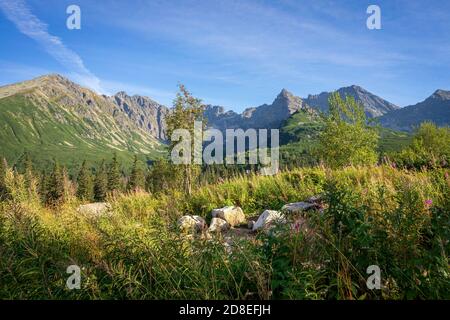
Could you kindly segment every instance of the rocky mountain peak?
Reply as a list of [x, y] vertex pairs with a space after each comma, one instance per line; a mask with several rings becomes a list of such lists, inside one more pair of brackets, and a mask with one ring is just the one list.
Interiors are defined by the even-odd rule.
[[354, 84], [346, 88], [343, 89], [351, 89], [355, 91], [366, 92], [368, 91], [366, 90], [360, 86], [358, 85], [354, 85]]
[[[341, 97], [349, 96], [354, 97], [356, 101], [361, 103], [364, 107], [365, 112], [368, 117], [377, 117], [399, 108], [397, 106], [373, 94], [368, 91], [360, 86], [356, 85], [352, 85], [347, 87], [343, 87], [337, 90]], [[323, 112], [327, 112], [329, 108], [328, 104], [328, 100], [332, 92], [323, 92], [317, 95], [310, 95], [304, 100], [306, 104], [313, 108]]]
[[279, 93], [277, 97], [280, 98], [288, 98], [293, 97], [293, 94], [289, 91], [287, 89], [283, 88], [280, 93]]
[[149, 133], [153, 136], [160, 140], [166, 140], [166, 131], [165, 118], [169, 110], [168, 108], [147, 97], [137, 95], [129, 96], [125, 91], [121, 91], [112, 97], [115, 105], [131, 120], [140, 128]]
[[286, 89], [282, 89], [280, 93], [277, 96], [273, 104], [275, 104], [278, 102], [290, 104], [291, 103], [298, 103], [298, 100], [301, 100], [301, 98], [297, 97], [289, 91]]
[[388, 113], [380, 117], [380, 121], [383, 126], [398, 130], [410, 131], [419, 126], [423, 121], [430, 121], [439, 126], [444, 126], [448, 125], [450, 117], [450, 91], [440, 90], [436, 90], [433, 94], [423, 101]]
[[450, 100], [450, 91], [443, 90], [441, 89], [437, 89], [430, 98], [432, 99], [445, 100]]
[[66, 82], [71, 80], [57, 73], [50, 73], [36, 78], [37, 81], [38, 79], [45, 80], [62, 81]]
[[114, 96], [114, 97], [125, 98], [129, 98], [130, 96], [124, 91], [121, 91], [117, 92]]

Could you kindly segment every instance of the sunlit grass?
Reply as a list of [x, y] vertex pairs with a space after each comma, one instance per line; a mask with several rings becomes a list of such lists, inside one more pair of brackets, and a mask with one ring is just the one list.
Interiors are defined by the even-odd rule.
[[[323, 167], [288, 171], [272, 177], [251, 175], [199, 188], [190, 196], [167, 190], [156, 197], [145, 192], [115, 195], [109, 199], [113, 213], [98, 218], [77, 213], [78, 200], [71, 200], [57, 208], [45, 208], [37, 201], [25, 199], [19, 189], [14, 197], [0, 204], [0, 298], [7, 299], [293, 299], [450, 299], [449, 244], [450, 181], [444, 170], [409, 171], [380, 166], [376, 167], [350, 167], [334, 171]], [[319, 193], [325, 194], [327, 207], [324, 213], [308, 213], [308, 219], [318, 236], [309, 239], [305, 234], [283, 227], [272, 235], [261, 234], [254, 240], [240, 240], [229, 253], [220, 239], [187, 238], [177, 231], [176, 219], [185, 214], [198, 214], [208, 219], [211, 209], [228, 205], [240, 205], [248, 217], [269, 209], [279, 210], [286, 202], [300, 201]], [[367, 265], [380, 265], [384, 289], [372, 291], [365, 286]], [[67, 278], [66, 267], [74, 263], [82, 268], [82, 290], [67, 290], [65, 283]]]

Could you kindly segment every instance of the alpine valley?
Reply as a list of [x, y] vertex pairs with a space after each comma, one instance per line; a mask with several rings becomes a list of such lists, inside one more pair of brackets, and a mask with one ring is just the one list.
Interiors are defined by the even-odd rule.
[[[165, 155], [167, 136], [165, 118], [171, 109], [147, 97], [138, 95], [130, 96], [123, 91], [111, 96], [101, 95], [79, 85], [60, 75], [50, 74], [26, 81], [0, 87], [0, 152], [9, 162], [14, 163], [27, 151], [37, 164], [43, 166], [52, 158], [69, 167], [84, 159], [91, 162], [109, 158], [113, 152], [123, 162], [130, 163], [136, 153], [141, 160], [149, 161]], [[242, 129], [255, 128], [279, 129], [284, 150], [294, 149], [301, 144], [300, 149], [313, 142], [322, 125], [321, 113], [327, 112], [330, 92], [326, 92], [301, 98], [283, 89], [272, 103], [246, 109], [240, 114], [227, 110], [221, 106], [206, 105], [204, 114], [209, 126], [220, 130], [242, 128]], [[341, 96], [351, 96], [363, 105], [368, 118], [372, 118], [383, 126], [381, 145], [388, 149], [398, 148], [409, 139], [410, 132], [423, 121], [432, 121], [441, 127], [450, 124], [450, 91], [438, 90], [422, 102], [415, 105], [401, 108], [358, 86], [353, 85], [337, 90]]]

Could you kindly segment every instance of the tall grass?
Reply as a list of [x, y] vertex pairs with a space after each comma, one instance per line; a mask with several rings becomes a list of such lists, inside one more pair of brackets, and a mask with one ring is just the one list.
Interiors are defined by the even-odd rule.
[[[113, 213], [99, 218], [77, 213], [78, 201], [70, 201], [57, 208], [46, 208], [24, 195], [16, 178], [10, 187], [18, 192], [0, 204], [0, 298], [5, 299], [332, 299], [450, 299], [449, 245], [450, 233], [450, 180], [445, 170], [409, 171], [385, 167], [350, 167], [340, 170], [321, 168], [298, 169], [270, 177], [251, 175], [199, 188], [190, 197], [174, 192], [162, 193], [156, 197], [145, 193], [122, 194], [109, 199]], [[236, 239], [231, 248], [224, 245], [221, 238], [189, 237], [180, 233], [176, 225], [177, 218], [184, 214], [197, 214], [208, 218], [211, 209], [228, 205], [240, 205], [249, 217], [267, 209], [280, 209], [286, 202], [299, 201], [319, 193], [324, 194], [326, 207], [323, 213], [311, 212], [306, 215], [309, 231], [283, 226], [269, 233], [262, 233], [252, 240]], [[81, 266], [81, 290], [66, 289], [66, 268], [73, 264]], [[366, 285], [368, 265], [378, 265], [382, 272], [382, 290], [369, 290]]]

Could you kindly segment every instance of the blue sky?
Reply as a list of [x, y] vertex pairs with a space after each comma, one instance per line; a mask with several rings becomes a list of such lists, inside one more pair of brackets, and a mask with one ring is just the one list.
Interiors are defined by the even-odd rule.
[[[217, 104], [239, 111], [249, 107], [272, 102], [281, 89], [286, 88], [301, 97], [356, 84], [398, 105], [403, 106], [421, 101], [438, 89], [450, 89], [450, 2], [446, 0], [423, 1], [415, 0], [364, 1], [300, 0], [261, 1], [255, 0], [205, 0], [201, 1], [151, 0], [108, 1], [52, 0], [0, 0], [0, 85], [28, 79], [47, 73], [60, 73], [84, 85], [106, 94], [124, 90], [131, 94], [146, 95], [169, 106], [176, 92], [178, 83], [184, 83], [194, 94], [206, 103]], [[366, 26], [367, 8], [371, 3], [381, 7], [382, 30], [368, 30]], [[81, 7], [81, 30], [66, 29], [66, 8], [73, 3]]]

